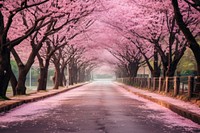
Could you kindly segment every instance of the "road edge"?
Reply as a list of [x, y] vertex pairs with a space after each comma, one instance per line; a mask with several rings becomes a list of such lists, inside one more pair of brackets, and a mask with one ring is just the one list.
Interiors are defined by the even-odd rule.
[[130, 91], [132, 90], [127, 87], [133, 87], [131, 86], [130, 86], [122, 84], [116, 84], [128, 91], [136, 95], [151, 101], [160, 105], [167, 108], [176, 113], [179, 115], [191, 120], [196, 123], [200, 124], [200, 115], [196, 113], [189, 111], [183, 108], [178, 106], [162, 100], [154, 98], [150, 96], [147, 96], [147, 95], [136, 92]]
[[71, 86], [71, 88], [69, 85], [69, 88], [63, 89], [59, 91], [59, 88], [58, 91], [54, 92], [52, 90], [52, 94], [51, 91], [49, 94], [48, 92], [46, 93], [45, 91], [46, 94], [39, 96], [32, 97], [32, 98], [28, 96], [27, 97], [25, 96], [26, 98], [21, 100], [17, 99], [12, 99], [7, 101], [9, 102], [2, 105], [0, 105], [0, 113], [5, 113], [17, 107], [26, 103], [28, 103], [38, 101], [43, 99], [46, 98], [60, 94], [71, 90], [85, 85], [90, 83], [88, 82], [84, 82], [86, 83], [82, 83], [75, 86]]

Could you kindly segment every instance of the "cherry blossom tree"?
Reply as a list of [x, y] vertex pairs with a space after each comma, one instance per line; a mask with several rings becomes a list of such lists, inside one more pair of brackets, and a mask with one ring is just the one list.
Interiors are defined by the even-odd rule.
[[194, 8], [198, 11], [200, 11], [200, 1], [198, 0], [184, 0], [186, 3]]
[[126, 42], [116, 43], [115, 50], [112, 46], [112, 48], [107, 48], [108, 51], [122, 63], [122, 61], [124, 66], [127, 66], [125, 67], [128, 73], [128, 76], [131, 77], [135, 77], [137, 76], [137, 72], [140, 66], [143, 62], [143, 59], [141, 54], [137, 48], [133, 45], [130, 45], [130, 42], [124, 41]]
[[62, 48], [58, 49], [52, 57], [52, 63], [53, 63], [55, 68], [54, 79], [54, 87], [52, 88], [57, 89], [60, 87], [58, 86], [63, 86], [63, 81], [64, 83], [66, 79], [65, 78], [64, 72], [65, 68], [68, 69], [67, 66], [67, 65], [72, 57], [73, 55], [74, 57], [74, 50], [72, 46], [68, 45]]
[[[80, 81], [86, 81], [90, 80], [91, 74], [90, 74], [93, 69], [97, 66], [97, 59], [92, 53], [95, 50], [91, 51], [90, 47], [86, 46], [87, 47], [74, 46], [75, 51], [74, 56], [70, 59], [69, 66], [69, 84], [72, 85], [75, 83], [78, 83]], [[89, 55], [91, 56], [88, 56]]]
[[[62, 79], [58, 80], [59, 82], [59, 86], [63, 86], [63, 84], [65, 80], [64, 69], [68, 63], [69, 57], [70, 57], [74, 54], [70, 53], [71, 46], [67, 46], [71, 40], [78, 36], [78, 35], [83, 33], [87, 28], [91, 26], [92, 22], [90, 19], [88, 21], [86, 17], [86, 20], [82, 20], [75, 26], [74, 24], [74, 27], [66, 31], [67, 30], [62, 30], [57, 33], [52, 35], [53, 36], [48, 37], [48, 39], [45, 46], [43, 46], [39, 53], [37, 55], [38, 61], [39, 59], [40, 69], [40, 76], [38, 82], [39, 80], [38, 90], [46, 90], [47, 79], [48, 69], [52, 55], [53, 55], [58, 49], [59, 53], [55, 53], [60, 56], [55, 56], [54, 54], [54, 65], [57, 67], [55, 68], [59, 68], [57, 65], [60, 63], [61, 68], [60, 75], [62, 76], [57, 75], [58, 78], [58, 76]], [[56, 86], [53, 88], [57, 88], [57, 84]], [[59, 62], [59, 59], [60, 60], [62, 61]], [[58, 69], [55, 70], [59, 71]], [[61, 58], [61, 59], [58, 58], [62, 57]]]
[[[159, 77], [161, 73], [161, 62], [157, 51], [154, 46], [153, 46], [147, 41], [139, 39], [135, 39], [135, 40], [131, 38], [127, 38], [132, 42], [132, 44], [136, 46], [139, 51], [142, 55], [151, 73], [151, 77]], [[148, 44], [150, 45], [147, 45]], [[151, 63], [152, 62], [154, 63]]]
[[98, 58], [94, 57], [90, 59], [88, 59], [82, 60], [78, 62], [77, 70], [78, 68], [77, 75], [77, 82], [82, 82], [91, 80], [92, 76], [92, 73], [91, 73], [94, 69], [98, 67], [99, 61], [98, 63]]
[[[164, 76], [174, 76], [178, 64], [184, 53], [187, 46], [193, 51], [197, 64], [198, 76], [200, 73], [200, 62], [199, 57], [200, 49], [197, 40], [199, 37], [199, 8], [199, 0], [175, 0], [169, 1], [159, 0], [125, 0], [121, 1], [119, 0], [111, 1], [103, 0], [97, 1], [83, 0], [79, 1], [59, 0], [34, 0], [12, 1], [8, 0], [1, 3], [0, 21], [1, 50], [0, 48], [0, 84], [1, 96], [5, 96], [5, 93], [8, 82], [11, 79], [15, 94], [25, 94], [26, 89], [25, 84], [25, 78], [30, 68], [35, 62], [36, 55], [39, 61], [42, 75], [43, 68], [49, 66], [49, 60], [52, 60], [55, 67], [55, 89], [64, 84], [65, 78], [64, 72], [67, 65], [70, 69], [70, 79], [72, 84], [85, 78], [84, 76], [89, 74], [97, 65], [97, 58], [91, 49], [106, 49], [119, 60], [115, 62], [110, 61], [116, 68], [121, 70], [123, 75], [136, 76], [138, 68], [145, 62], [154, 77], [160, 76], [162, 66]], [[19, 68], [19, 77], [16, 79], [10, 68], [10, 54], [11, 50]], [[39, 82], [45, 84], [39, 85], [38, 89], [46, 88], [45, 83], [46, 77], [39, 77]], [[86, 30], [85, 29], [92, 19], [84, 19], [89, 16], [96, 19], [93, 26]], [[28, 56], [24, 56], [22, 48], [31, 50], [30, 52], [26, 52]], [[76, 37], [80, 31], [84, 33], [82, 37]], [[82, 20], [88, 20], [83, 23]]]
[[[92, 74], [91, 76], [92, 73], [91, 73], [96, 67], [100, 66], [101, 62], [98, 55], [97, 56], [98, 50], [94, 50], [94, 49], [90, 47], [86, 47], [84, 52], [79, 57], [78, 59], [77, 57], [75, 64], [76, 62], [76, 67], [77, 71], [75, 71], [75, 83], [83, 81], [87, 81], [91, 80], [92, 76], [91, 78]], [[88, 56], [89, 55], [91, 56]]]
[[[21, 34], [21, 35], [16, 37], [14, 33], [10, 33], [12, 26], [18, 23], [22, 22], [22, 20], [16, 18], [19, 16], [19, 13], [38, 6], [47, 2], [49, 0], [38, 1], [40, 0], [33, 0], [27, 1], [29, 0], [19, 1], [13, 1], [7, 0], [5, 1], [1, 1], [0, 6], [0, 32], [0, 80], [0, 96], [4, 98], [5, 98], [6, 94], [8, 83], [10, 79], [11, 70], [10, 63], [10, 52], [14, 46], [18, 45], [19, 44], [25, 39], [32, 34], [41, 26], [40, 23], [44, 19], [46, 15], [43, 17], [36, 18], [36, 19], [32, 21], [32, 26], [28, 27], [30, 28], [25, 30], [22, 27]], [[16, 33], [18, 30], [18, 33], [20, 28], [19, 28], [15, 29]], [[11, 39], [11, 36], [15, 36], [15, 37]]]
[[[73, 85], [74, 83], [81, 82], [82, 82], [89, 79], [85, 77], [89, 77], [90, 73], [94, 67], [96, 58], [92, 57], [90, 51], [89, 53], [85, 53], [88, 52], [87, 48], [85, 47], [73, 44], [68, 44], [67, 46], [60, 49], [52, 56], [52, 61], [55, 67], [54, 84], [54, 89], [58, 89], [60, 85], [61, 86], [65, 86], [67, 81], [69, 85]], [[68, 72], [67, 74], [69, 77], [69, 79], [66, 79], [66, 70], [68, 69], [69, 74]], [[88, 58], [88, 54], [90, 54], [90, 58]]]
[[78, 63], [80, 63], [82, 57], [84, 52], [86, 52], [86, 48], [82, 47], [78, 47], [74, 46], [73, 47], [75, 51], [74, 52], [74, 56], [70, 59], [69, 64], [69, 85], [74, 85], [72, 84], [77, 83], [78, 73]]
[[50, 64], [50, 60], [52, 56], [55, 52], [56, 51], [62, 47], [65, 47], [63, 46], [67, 45], [67, 40], [66, 42], [65, 38], [60, 38], [59, 35], [55, 36], [57, 35], [52, 35], [51, 40], [50, 39], [45, 41], [44, 44], [45, 42], [46, 48], [43, 44], [43, 49], [40, 50], [40, 52], [38, 52], [37, 57], [39, 62], [40, 68], [40, 75], [38, 79], [38, 84], [39, 82], [37, 90], [46, 90], [47, 81], [48, 73], [48, 69]]
[[[189, 47], [192, 51], [196, 60], [197, 64], [197, 74], [199, 77], [200, 73], [200, 47], [197, 41], [197, 36], [198, 38], [200, 34], [199, 29], [200, 20], [199, 9], [200, 5], [198, 0], [185, 0], [185, 3], [181, 1], [177, 0], [172, 0], [171, 3], [173, 7], [174, 11], [175, 19], [176, 17], [176, 22], [180, 29], [183, 33], [188, 42]], [[191, 15], [189, 17], [190, 19], [195, 20], [197, 21], [197, 25], [195, 25], [195, 29], [197, 29], [197, 34], [193, 34], [196, 33], [192, 30], [194, 29], [193, 26], [187, 24], [187, 21], [185, 21], [185, 17], [186, 18], [189, 16], [183, 12], [185, 10], [189, 10]], [[196, 89], [197, 92], [200, 92], [200, 89]], [[189, 7], [192, 6], [195, 10]], [[198, 82], [200, 82], [200, 80], [198, 77]], [[199, 88], [199, 85], [197, 85], [197, 88]]]
[[[91, 6], [94, 1], [78, 1], [80, 2], [72, 1], [62, 1], [46, 0], [42, 1], [40, 0], [36, 1], [32, 1], [24, 0], [25, 1], [18, 2], [18, 1], [14, 2], [6, 1], [1, 4], [1, 12], [2, 18], [4, 17], [6, 18], [1, 22], [3, 27], [4, 23], [4, 20], [7, 25], [5, 32], [1, 34], [3, 34], [5, 39], [9, 44], [5, 46], [9, 46], [8, 52], [9, 54], [11, 49], [14, 56], [19, 67], [19, 77], [17, 83], [13, 83], [13, 88], [15, 85], [15, 94], [25, 94], [26, 89], [25, 84], [25, 79], [28, 72], [31, 66], [34, 62], [35, 57], [47, 38], [49, 36], [55, 33], [64, 28], [65, 24], [69, 26], [66, 30], [72, 29], [79, 19], [84, 18], [88, 14], [93, 11], [94, 7], [95, 6]], [[29, 45], [32, 50], [29, 55], [28, 59], [25, 64], [20, 57], [19, 53], [14, 46], [18, 45], [24, 40], [28, 38], [29, 36]], [[4, 87], [2, 90], [2, 95], [5, 95], [5, 93], [7, 86], [6, 82], [2, 82]], [[9, 73], [7, 73], [8, 76], [2, 75], [2, 78], [9, 79]], [[19, 46], [24, 47], [21, 45], [28, 46], [24, 42]], [[15, 44], [10, 45], [13, 39]], [[2, 70], [2, 74], [6, 71]], [[10, 64], [8, 59], [7, 63]], [[9, 59], [10, 59], [9, 55], [7, 57]], [[3, 61], [5, 62], [5, 58]], [[11, 81], [17, 81], [13, 80]], [[4, 53], [6, 52], [1, 52]]]
[[[168, 2], [158, 1], [152, 1], [147, 3], [145, 1], [135, 1], [135, 5], [133, 15], [138, 17], [137, 18], [133, 17], [130, 19], [131, 17], [127, 18], [127, 15], [124, 19], [114, 20], [114, 26], [121, 31], [124, 36], [129, 36], [125, 38], [127, 38], [140, 49], [140, 51], [143, 55], [146, 60], [150, 70], [153, 71], [153, 67], [149, 64], [149, 59], [145, 57], [146, 50], [144, 48], [149, 48], [147, 49], [154, 48], [154, 68], [158, 68], [158, 59], [160, 58], [162, 62], [164, 76], [173, 76], [175, 72], [178, 63], [183, 55], [186, 48], [187, 43], [184, 38], [180, 31], [180, 30], [176, 24], [172, 8]], [[185, 18], [185, 22], [190, 26], [196, 27], [198, 25], [198, 21], [190, 19], [191, 14], [189, 10], [185, 10], [184, 13], [189, 15]], [[193, 27], [193, 33], [197, 32]], [[156, 55], [156, 53], [159, 53], [159, 58]], [[144, 39], [150, 43], [145, 42], [144, 44]], [[149, 47], [148, 45], [153, 45], [153, 47]], [[155, 74], [158, 76], [160, 74]], [[159, 72], [159, 69], [156, 70]], [[145, 52], [143, 51], [141, 50], [145, 50]], [[142, 24], [141, 22], [142, 19]], [[113, 21], [112, 24], [113, 26]]]
[[[79, 3], [75, 2], [71, 1], [72, 2], [64, 3], [56, 3], [55, 8], [58, 9], [57, 12], [53, 11], [53, 15], [49, 18], [50, 23], [43, 29], [40, 30], [40, 32], [36, 32], [33, 36], [30, 36], [31, 40], [32, 51], [29, 57], [28, 58], [27, 63], [22, 67], [18, 70], [22, 69], [23, 70], [19, 71], [19, 79], [21, 78], [21, 80], [19, 80], [17, 86], [16, 85], [17, 94], [25, 94], [26, 90], [25, 84], [26, 76], [30, 68], [33, 63], [35, 58], [39, 51], [45, 43], [44, 43], [49, 37], [50, 36], [62, 30], [71, 31], [69, 30], [73, 29], [80, 19], [86, 16], [92, 12], [93, 8], [88, 7], [88, 4], [84, 5], [85, 3], [84, 1], [83, 3], [77, 2]], [[64, 8], [65, 10], [67, 7], [68, 9], [63, 12]], [[16, 60], [16, 58], [17, 56], [14, 56]], [[64, 4], [65, 6], [62, 5]], [[16, 55], [16, 51], [15, 54]]]

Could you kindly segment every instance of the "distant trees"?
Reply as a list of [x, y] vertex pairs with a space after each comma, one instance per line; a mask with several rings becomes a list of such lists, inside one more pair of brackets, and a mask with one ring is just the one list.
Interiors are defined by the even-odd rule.
[[142, 59], [142, 55], [139, 50], [136, 49], [134, 45], [130, 45], [129, 43], [131, 42], [123, 42], [119, 43], [115, 43], [115, 46], [110, 47], [106, 48], [106, 49], [122, 64], [118, 66], [124, 66], [121, 68], [125, 68], [128, 74], [127, 76], [131, 77], [135, 77], [137, 76], [137, 72], [139, 68], [143, 61]]
[[188, 47], [185, 52], [183, 57], [181, 59], [178, 65], [177, 70], [177, 75], [182, 75], [180, 76], [189, 75], [196, 75], [196, 67], [197, 67], [196, 63], [195, 58], [192, 52]]

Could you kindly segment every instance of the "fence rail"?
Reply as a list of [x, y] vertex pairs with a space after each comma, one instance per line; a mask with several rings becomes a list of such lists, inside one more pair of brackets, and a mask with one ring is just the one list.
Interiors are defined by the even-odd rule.
[[125, 77], [127, 78], [117, 78], [117, 81], [122, 83], [130, 85], [141, 88], [146, 88], [153, 91], [157, 91], [161, 92], [170, 93], [174, 95], [175, 96], [179, 95], [183, 95], [189, 98], [191, 98], [195, 97], [200, 98], [200, 77], [198, 76], [192, 77], [194, 76], [182, 76], [180, 77], [168, 77], [162, 78], [164, 77], [145, 78], [144, 77], [142, 78], [137, 77], [133, 78]]

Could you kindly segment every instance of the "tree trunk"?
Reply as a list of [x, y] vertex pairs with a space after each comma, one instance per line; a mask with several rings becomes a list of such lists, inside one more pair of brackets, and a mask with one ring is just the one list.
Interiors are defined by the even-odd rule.
[[59, 88], [60, 78], [60, 70], [59, 65], [56, 65], [55, 63], [55, 83], [53, 89], [58, 89]]
[[74, 83], [77, 84], [78, 82], [78, 73], [77, 64], [75, 64], [74, 67]]
[[80, 82], [78, 83], [82, 82], [81, 79], [81, 72], [80, 68], [78, 68], [77, 75], [77, 82]]
[[25, 65], [22, 62], [19, 56], [15, 50], [13, 49], [12, 48], [12, 53], [17, 63], [19, 71], [18, 82], [16, 88], [16, 95], [25, 95], [26, 93], [26, 87], [25, 83], [26, 81], [26, 77], [31, 67], [34, 62], [35, 56], [37, 55], [37, 51], [36, 50], [31, 52], [31, 53]]
[[41, 68], [40, 69], [40, 75], [38, 81], [38, 85], [37, 89], [38, 91], [42, 90], [46, 90], [47, 88], [47, 84], [48, 70], [49, 65], [45, 65], [45, 67]]
[[73, 69], [72, 66], [69, 70], [69, 85], [73, 85], [74, 83], [74, 78]]
[[85, 80], [85, 69], [83, 68], [81, 69], [80, 70], [80, 82], [84, 82]]
[[64, 86], [66, 78], [65, 80], [65, 72], [64, 74], [65, 67], [63, 65], [60, 70], [60, 77], [59, 86]]
[[18, 83], [16, 78], [13, 72], [14, 71], [11, 71], [11, 75], [10, 82], [12, 87], [13, 95], [15, 96], [17, 94], [16, 89], [17, 83]]
[[28, 73], [28, 70], [23, 67], [22, 67], [20, 68], [19, 69], [19, 73], [18, 82], [16, 88], [16, 95], [25, 95], [26, 93], [26, 89], [27, 89], [25, 85], [27, 73]]
[[159, 77], [161, 72], [159, 65], [158, 51], [157, 53], [156, 49], [154, 45], [153, 63], [153, 65], [151, 65], [149, 57], [148, 59], [145, 52], [144, 54], [140, 48], [140, 50], [144, 58], [149, 69], [151, 73], [151, 77]]
[[132, 77], [130, 78], [135, 77], [137, 76], [137, 72], [139, 68], [139, 67], [137, 62], [130, 62], [128, 66], [129, 71], [130, 73], [129, 77]]
[[5, 98], [3, 99], [7, 99], [6, 94], [6, 93], [8, 86], [11, 74], [10, 56], [10, 50], [4, 47], [2, 49], [1, 47], [0, 54], [0, 97]]
[[187, 48], [184, 48], [180, 51], [178, 51], [180, 52], [173, 55], [174, 57], [174, 58], [170, 64], [169, 63], [170, 67], [168, 67], [168, 69], [166, 73], [167, 76], [169, 77], [173, 77], [175, 74], [175, 72], [177, 68], [177, 66], [182, 57], [183, 56], [186, 49]]
[[176, 74], [175, 73], [177, 66], [178, 63], [174, 64], [175, 63], [171, 64], [170, 69], [167, 70], [165, 75], [168, 77], [172, 77]]
[[161, 70], [160, 69], [158, 59], [159, 61], [158, 56], [158, 54], [156, 50], [154, 48], [154, 62], [153, 67], [154, 65], [153, 72], [152, 73], [153, 77], [159, 77], [160, 76], [160, 72]]
[[4, 18], [0, 10], [0, 97], [6, 99], [7, 99], [6, 94], [6, 90], [7, 92], [8, 85], [10, 78], [11, 73], [10, 56], [10, 50], [6, 47], [3, 45], [7, 42], [5, 38], [6, 38], [4, 34]]

